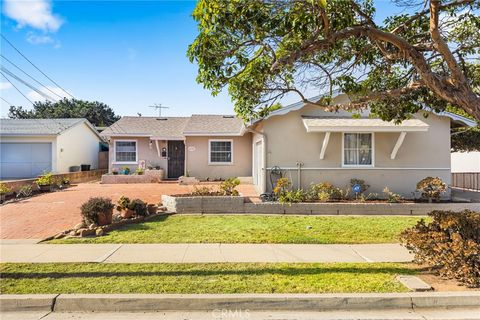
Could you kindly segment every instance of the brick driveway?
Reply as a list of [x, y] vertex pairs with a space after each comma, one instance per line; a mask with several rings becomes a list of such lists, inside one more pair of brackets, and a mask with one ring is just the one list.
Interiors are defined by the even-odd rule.
[[[83, 202], [94, 196], [110, 197], [115, 203], [123, 195], [131, 198], [138, 198], [150, 203], [159, 203], [163, 194], [176, 194], [189, 192], [193, 186], [182, 186], [175, 183], [147, 184], [115, 184], [103, 185], [99, 183], [82, 183], [63, 191], [42, 194], [22, 201], [6, 204], [0, 207], [0, 239], [42, 239], [70, 228], [81, 221], [79, 208]], [[239, 185], [239, 191], [246, 196], [257, 196], [252, 185]]]

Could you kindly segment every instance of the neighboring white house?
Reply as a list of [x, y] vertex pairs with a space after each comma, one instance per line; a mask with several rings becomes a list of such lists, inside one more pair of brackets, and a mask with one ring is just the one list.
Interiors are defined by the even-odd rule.
[[79, 166], [83, 164], [89, 164], [92, 170], [98, 168], [98, 159], [99, 147], [102, 140], [95, 128], [85, 119], [0, 119], [0, 179], [4, 180], [34, 177], [46, 171], [51, 171], [55, 173], [61, 173], [68, 172], [71, 166]]
[[473, 172], [480, 172], [480, 152], [455, 152], [451, 154], [451, 169], [452, 173]]

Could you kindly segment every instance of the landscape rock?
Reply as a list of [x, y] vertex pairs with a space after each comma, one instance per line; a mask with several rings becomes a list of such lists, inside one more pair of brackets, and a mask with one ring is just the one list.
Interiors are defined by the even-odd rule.
[[77, 225], [75, 225], [73, 229], [77, 230], [80, 229], [85, 228], [87, 227], [85, 223], [83, 222], [78, 223]]
[[102, 228], [97, 228], [95, 232], [95, 235], [98, 236], [102, 236], [106, 233], [105, 232]]

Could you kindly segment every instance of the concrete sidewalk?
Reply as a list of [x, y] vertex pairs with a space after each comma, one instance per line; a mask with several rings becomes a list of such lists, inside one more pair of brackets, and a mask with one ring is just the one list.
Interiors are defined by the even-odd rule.
[[308, 244], [15, 244], [1, 243], [0, 248], [0, 262], [46, 263], [55, 262], [139, 263], [202, 263], [225, 262], [360, 262], [409, 262], [414, 258], [406, 249], [399, 244], [356, 244], [350, 245], [334, 244], [330, 245]]

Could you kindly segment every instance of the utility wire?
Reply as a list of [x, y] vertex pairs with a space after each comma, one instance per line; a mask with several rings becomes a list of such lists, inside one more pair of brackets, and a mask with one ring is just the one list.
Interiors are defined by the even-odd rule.
[[22, 83], [26, 86], [33, 90], [46, 99], [51, 101], [56, 102], [57, 100], [53, 98], [49, 95], [36, 88], [36, 87], [24, 80], [19, 77], [9, 70], [5, 68], [6, 67], [0, 65], [0, 70], [4, 72], [10, 76], [11, 77]]
[[15, 50], [25, 59], [34, 67], [47, 78], [58, 87], [62, 90], [68, 95], [72, 98], [74, 98], [73, 96], [51, 78], [47, 75], [41, 70], [18, 49], [2, 34], [1, 37]]
[[1, 71], [0, 70], [0, 74], [2, 74], [5, 79], [18, 91], [21, 95], [33, 105], [35, 103], [32, 101], [16, 87], [5, 74]]
[[48, 86], [47, 86], [42, 83], [26, 72], [11, 61], [6, 57], [4, 55], [0, 54], [0, 56], [16, 68], [40, 85], [61, 99], [64, 97], [51, 90]]
[[0, 95], [0, 99], [2, 100], [9, 105], [11, 106], [14, 104], [12, 104], [2, 97]]

